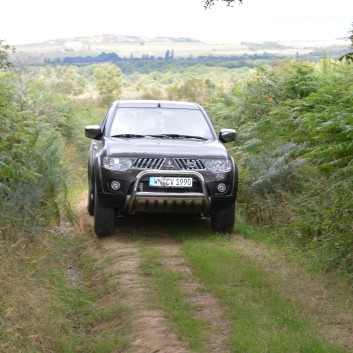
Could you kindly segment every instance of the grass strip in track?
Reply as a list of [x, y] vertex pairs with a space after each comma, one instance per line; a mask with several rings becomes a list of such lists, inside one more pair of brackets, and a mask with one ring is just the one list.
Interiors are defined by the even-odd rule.
[[204, 321], [195, 317], [195, 308], [186, 300], [185, 295], [180, 289], [177, 282], [180, 278], [180, 274], [175, 271], [164, 268], [160, 260], [163, 255], [160, 250], [145, 247], [142, 251], [142, 260], [141, 264], [144, 276], [148, 278], [153, 294], [152, 303], [165, 311], [167, 317], [175, 331], [179, 339], [187, 344], [192, 351], [197, 352], [208, 352], [207, 345], [207, 323]]
[[279, 353], [339, 353], [348, 352], [342, 347], [334, 346], [318, 335], [318, 331], [312, 321], [306, 316], [305, 303], [296, 302], [289, 296], [284, 296], [283, 284], [277, 281], [262, 269], [248, 256], [235, 250], [230, 240], [220, 237], [208, 236], [200, 238], [183, 237], [184, 250], [193, 268], [194, 273], [205, 284], [207, 289], [214, 293], [219, 299], [232, 323], [232, 352], [260, 353], [264, 352]]

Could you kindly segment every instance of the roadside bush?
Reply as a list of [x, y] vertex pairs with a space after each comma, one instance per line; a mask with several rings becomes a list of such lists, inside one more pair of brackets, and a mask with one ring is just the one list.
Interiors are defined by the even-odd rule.
[[59, 221], [62, 212], [69, 214], [69, 207], [66, 200], [65, 172], [61, 157], [64, 143], [63, 134], [65, 119], [59, 112], [53, 100], [44, 99], [40, 86], [36, 87], [34, 83], [28, 84], [15, 74], [11, 73], [3, 73], [0, 77], [0, 112], [2, 121], [0, 127], [0, 142], [1, 146], [0, 165], [0, 227], [1, 235], [7, 237], [17, 237], [21, 229], [34, 232], [52, 221]]
[[238, 141], [233, 148], [241, 171], [240, 190], [238, 202], [242, 206], [250, 220], [262, 225], [275, 227], [281, 235], [298, 245], [315, 250], [316, 255], [315, 260], [326, 268], [340, 268], [353, 274], [352, 241], [352, 226], [351, 217], [353, 205], [353, 162], [353, 67], [347, 64], [326, 59], [320, 64], [290, 62], [284, 63], [274, 68], [260, 68], [250, 73], [247, 79], [238, 82], [231, 94], [219, 97], [210, 107], [217, 125], [225, 124], [238, 130]]

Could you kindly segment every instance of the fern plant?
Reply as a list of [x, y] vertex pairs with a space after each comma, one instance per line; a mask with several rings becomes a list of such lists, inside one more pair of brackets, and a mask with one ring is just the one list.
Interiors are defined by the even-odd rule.
[[[54, 101], [42, 101], [40, 91], [33, 82], [29, 83], [15, 74], [8, 72], [0, 75], [0, 112], [1, 116], [0, 139], [2, 150], [0, 156], [0, 235], [9, 237], [16, 236], [22, 229], [26, 229], [28, 234], [34, 234], [36, 228], [45, 226], [53, 220], [59, 221], [63, 208], [67, 214], [68, 203], [65, 197], [65, 169], [62, 163], [62, 151], [64, 139], [61, 126], [65, 121], [66, 117], [56, 107]], [[21, 95], [16, 93], [21, 86]]]
[[221, 97], [212, 105], [218, 122], [227, 122], [238, 131], [238, 141], [234, 148], [240, 170], [240, 190], [238, 202], [251, 220], [263, 225], [272, 226], [296, 243], [318, 250], [320, 255], [315, 258], [320, 259], [325, 266], [342, 267], [353, 274], [353, 263], [352, 254], [346, 249], [352, 249], [352, 238], [351, 213], [353, 206], [353, 66], [324, 58], [321, 64], [293, 62], [283, 63], [273, 68], [261, 68], [251, 73], [247, 79], [238, 83], [230, 94]]

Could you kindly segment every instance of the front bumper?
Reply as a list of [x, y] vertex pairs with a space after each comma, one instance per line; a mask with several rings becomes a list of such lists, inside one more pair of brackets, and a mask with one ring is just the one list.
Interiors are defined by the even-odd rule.
[[[178, 170], [178, 172], [167, 170], [147, 170], [139, 173], [136, 178], [131, 194], [127, 196], [126, 200], [125, 209], [127, 209], [129, 214], [144, 212], [173, 213], [195, 213], [205, 215], [209, 214], [210, 210], [210, 199], [204, 178], [200, 173], [193, 171], [182, 171]], [[177, 175], [183, 177], [191, 177], [197, 180], [200, 185], [200, 192], [177, 193], [175, 192], [150, 192], [139, 191], [139, 185], [143, 178], [156, 175], [164, 177], [173, 176]]]

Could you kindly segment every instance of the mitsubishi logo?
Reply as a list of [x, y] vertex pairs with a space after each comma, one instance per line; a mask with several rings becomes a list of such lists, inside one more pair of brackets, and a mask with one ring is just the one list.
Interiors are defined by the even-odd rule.
[[187, 164], [188, 169], [197, 169], [197, 165], [195, 160], [189, 160], [188, 159]]
[[173, 170], [178, 169], [174, 161], [170, 158], [166, 158], [161, 167], [161, 169], [166, 170]]

